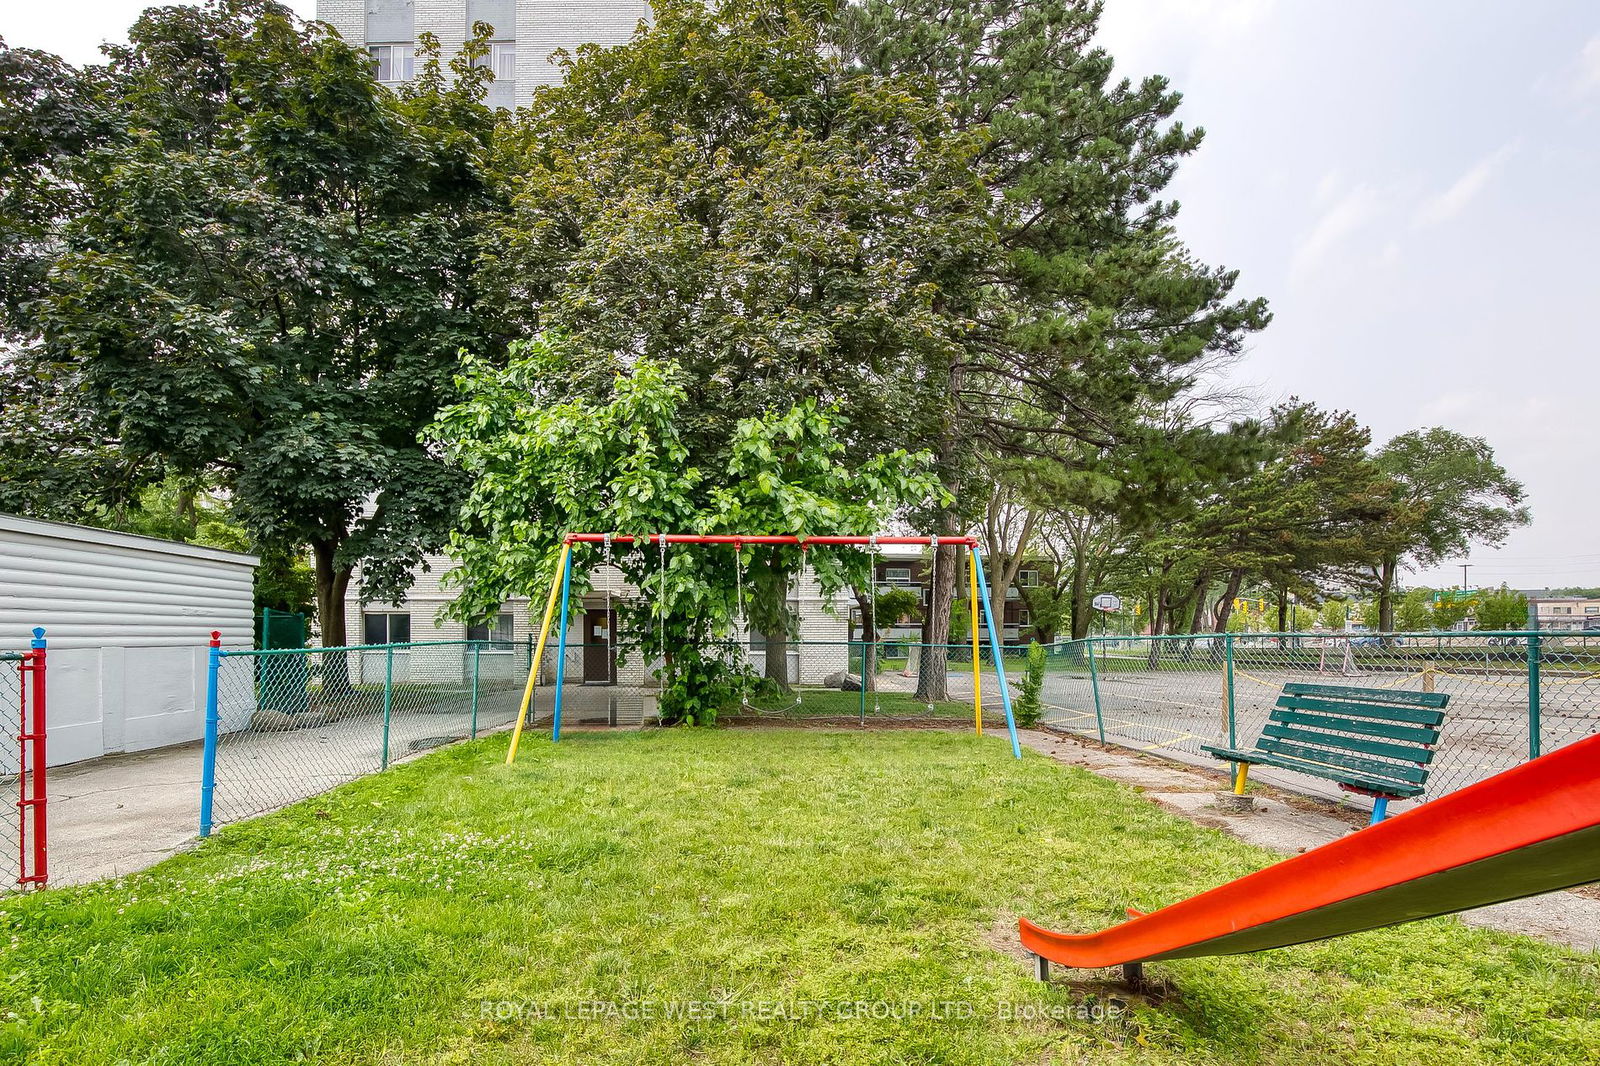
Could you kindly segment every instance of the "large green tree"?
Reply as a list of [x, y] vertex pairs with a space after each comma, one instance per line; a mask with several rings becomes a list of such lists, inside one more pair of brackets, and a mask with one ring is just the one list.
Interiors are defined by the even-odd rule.
[[[462, 401], [444, 409], [430, 435], [473, 476], [473, 486], [450, 547], [460, 566], [449, 577], [462, 590], [454, 609], [470, 618], [513, 596], [538, 596], [553, 578], [561, 542], [568, 532], [609, 532], [634, 536], [637, 541], [575, 548], [573, 592], [581, 597], [594, 566], [608, 559], [641, 594], [624, 601], [619, 612], [624, 644], [648, 662], [662, 659], [663, 717], [669, 721], [707, 722], [736, 691], [742, 658], [729, 646], [741, 620], [764, 629], [770, 640], [786, 636], [788, 589], [763, 580], [763, 574], [792, 572], [801, 566], [801, 549], [790, 546], [664, 548], [644, 541], [657, 532], [727, 535], [871, 533], [905, 502], [938, 491], [922, 457], [896, 452], [858, 462], [845, 455], [842, 418], [810, 401], [734, 424], [729, 446], [712, 465], [700, 463], [685, 436], [689, 376], [675, 364], [640, 358], [599, 397], [571, 396], [558, 391], [586, 356], [567, 340], [546, 335], [517, 345], [505, 366], [473, 359], [461, 379]], [[852, 549], [814, 547], [805, 561], [828, 598], [866, 580], [867, 555]]]
[[[1214, 357], [1238, 351], [1245, 336], [1268, 321], [1263, 301], [1233, 299], [1235, 273], [1198, 263], [1175, 235], [1176, 203], [1160, 199], [1180, 160], [1198, 148], [1202, 133], [1174, 121], [1180, 98], [1160, 76], [1133, 83], [1113, 78], [1113, 58], [1094, 44], [1100, 4], [1078, 0], [870, 0], [841, 9], [839, 45], [859, 70], [907, 80], [948, 113], [957, 132], [980, 143], [970, 169], [984, 191], [978, 214], [962, 222], [985, 236], [977, 245], [936, 247], [920, 261], [956, 347], [929, 349], [917, 379], [925, 385], [926, 433], [954, 499], [983, 494], [980, 459], [985, 453], [1061, 455], [1062, 446], [1086, 445], [1096, 453], [1134, 450], [1148, 431], [1150, 408], [1178, 397]], [[935, 592], [934, 619], [946, 617], [955, 567]], [[945, 530], [958, 529], [964, 516], [952, 506], [938, 517]], [[944, 675], [941, 663], [931, 662], [922, 687], [937, 687]], [[947, 634], [936, 629], [929, 637], [942, 644]]]
[[1512, 530], [1531, 521], [1522, 484], [1498, 463], [1487, 441], [1440, 427], [1403, 433], [1389, 442], [1376, 456], [1376, 464], [1392, 481], [1392, 512], [1370, 570], [1379, 595], [1379, 628], [1385, 632], [1394, 630], [1394, 595], [1397, 577], [1403, 566], [1427, 568], [1468, 552], [1473, 545], [1500, 546]]
[[308, 545], [315, 560], [318, 616], [325, 645], [344, 644], [345, 596], [358, 563], [368, 595], [401, 598], [422, 555], [442, 544], [459, 498], [460, 476], [418, 441], [418, 433], [448, 398], [460, 348], [491, 352], [498, 344], [494, 312], [478, 296], [474, 263], [481, 220], [497, 203], [486, 160], [493, 117], [480, 103], [484, 73], [458, 56], [449, 86], [424, 40], [424, 70], [415, 89], [399, 98], [376, 83], [368, 57], [269, 0], [215, 0], [202, 8], [152, 8], [137, 22], [105, 72], [93, 75], [117, 129], [84, 149], [72, 170], [81, 204], [58, 231], [48, 280], [34, 303], [44, 355], [80, 373], [84, 394], [128, 453], [155, 458], [177, 473], [216, 472], [234, 500], [234, 513], [260, 543], [288, 550]]

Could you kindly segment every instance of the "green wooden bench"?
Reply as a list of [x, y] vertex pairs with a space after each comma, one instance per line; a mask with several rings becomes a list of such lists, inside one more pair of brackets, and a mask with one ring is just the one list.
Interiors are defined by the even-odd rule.
[[1250, 765], [1271, 765], [1334, 781], [1344, 790], [1374, 798], [1372, 825], [1384, 819], [1389, 800], [1412, 798], [1423, 793], [1449, 694], [1297, 683], [1287, 683], [1261, 735], [1249, 750], [1203, 744], [1208, 753], [1236, 764], [1234, 793], [1243, 795]]

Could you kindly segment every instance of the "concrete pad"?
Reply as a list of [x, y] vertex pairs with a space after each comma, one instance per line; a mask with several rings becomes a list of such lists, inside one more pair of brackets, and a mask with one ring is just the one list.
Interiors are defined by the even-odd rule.
[[1149, 792], [1146, 798], [1197, 821], [1223, 829], [1238, 839], [1285, 854], [1294, 854], [1328, 843], [1353, 831], [1346, 822], [1330, 816], [1297, 810], [1281, 801], [1261, 796], [1255, 797], [1255, 805], [1249, 812], [1236, 812], [1219, 805], [1214, 793], [1163, 793]]
[[50, 883], [54, 885], [80, 884], [139, 871], [191, 844], [198, 833], [201, 745], [197, 743], [135, 754], [113, 755], [49, 772]]

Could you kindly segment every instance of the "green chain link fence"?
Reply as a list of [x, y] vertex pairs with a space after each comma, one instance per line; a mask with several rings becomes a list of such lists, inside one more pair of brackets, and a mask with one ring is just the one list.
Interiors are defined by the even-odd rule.
[[[1200, 749], [1206, 743], [1249, 745], [1260, 733], [1284, 684], [1291, 681], [1448, 693], [1451, 697], [1427, 795], [1438, 795], [1478, 781], [1565, 744], [1600, 731], [1600, 634], [1535, 632], [1360, 635], [1302, 633], [1099, 638], [1053, 646], [1044, 697], [1047, 724], [1115, 744], [1213, 768], [1220, 765]], [[1338, 795], [1337, 790], [1298, 775], [1262, 770], [1257, 776], [1295, 790]]]

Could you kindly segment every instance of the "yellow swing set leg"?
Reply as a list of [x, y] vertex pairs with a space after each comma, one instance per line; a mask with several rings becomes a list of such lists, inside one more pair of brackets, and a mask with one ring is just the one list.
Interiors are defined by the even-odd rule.
[[979, 619], [980, 606], [978, 600], [979, 591], [976, 567], [970, 550], [968, 551], [972, 654], [972, 666], [974, 689], [974, 717], [976, 735], [982, 736], [983, 729], [982, 720], [981, 668], [980, 650]]
[[1243, 796], [1245, 792], [1249, 767], [1249, 763], [1238, 763], [1235, 778], [1235, 782], [1233, 790], [1234, 794]]
[[527, 681], [506, 758], [506, 764], [510, 766], [514, 762], [530, 704], [555, 607], [559, 598], [563, 575], [567, 567], [572, 546], [564, 542], [558, 562], [540, 628], [536, 649], [532, 657]]

